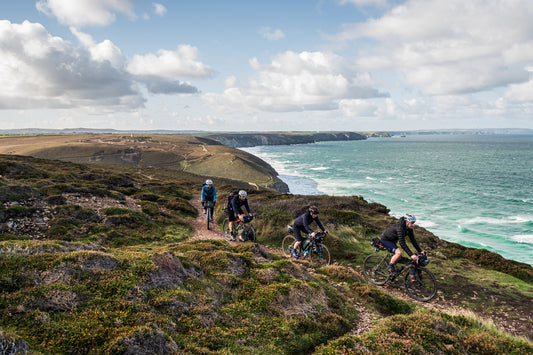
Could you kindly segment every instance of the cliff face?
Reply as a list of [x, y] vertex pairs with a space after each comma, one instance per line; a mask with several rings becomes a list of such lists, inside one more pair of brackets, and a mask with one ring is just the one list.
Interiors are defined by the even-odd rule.
[[281, 145], [300, 144], [313, 143], [321, 141], [337, 141], [360, 140], [365, 140], [366, 136], [353, 132], [326, 132], [322, 133], [315, 133], [311, 134], [297, 133], [253, 133], [217, 134], [209, 135], [208, 137], [225, 145], [236, 148], [241, 147], [250, 147], [262, 145]]

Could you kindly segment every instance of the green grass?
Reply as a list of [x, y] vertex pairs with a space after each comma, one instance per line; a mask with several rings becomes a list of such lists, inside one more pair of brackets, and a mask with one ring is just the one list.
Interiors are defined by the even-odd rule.
[[[154, 352], [220, 354], [327, 354], [334, 353], [421, 354], [434, 353], [519, 354], [533, 351], [531, 342], [519, 337], [512, 337], [482, 319], [507, 315], [524, 335], [532, 325], [531, 319], [519, 319], [529, 313], [532, 293], [531, 268], [444, 242], [423, 230], [416, 231], [421, 244], [430, 251], [430, 268], [439, 280], [439, 294], [434, 303], [449, 303], [469, 311], [461, 314], [429, 310], [411, 301], [392, 296], [389, 289], [368, 284], [360, 272], [363, 258], [374, 251], [369, 241], [393, 221], [384, 206], [368, 203], [358, 196], [341, 197], [284, 195], [265, 190], [249, 190], [249, 201], [258, 218], [254, 220], [259, 244], [243, 243], [232, 245], [223, 240], [190, 240], [194, 232], [188, 223], [199, 214], [188, 201], [200, 188], [204, 177], [162, 169], [107, 166], [91, 166], [23, 157], [0, 156], [1, 177], [0, 190], [19, 200], [19, 205], [1, 205], [0, 212], [5, 221], [32, 218], [43, 209], [50, 212], [49, 229], [42, 235], [0, 233], [0, 346], [28, 346], [33, 353], [92, 354], [132, 352], [142, 346]], [[325, 241], [332, 254], [334, 265], [316, 268], [307, 263], [284, 258], [279, 251], [287, 226], [312, 203], [322, 209], [321, 218], [329, 232]], [[350, 335], [363, 319], [362, 309], [372, 317], [374, 329], [359, 336]], [[114, 205], [99, 209], [84, 201], [96, 201], [105, 198]], [[225, 216], [221, 202], [216, 207], [217, 223], [221, 223]], [[222, 185], [219, 190], [220, 197], [237, 186]], [[66, 203], [69, 196], [79, 196], [80, 205]], [[484, 266], [489, 260], [498, 260], [499, 266]], [[133, 209], [126, 206], [126, 197], [136, 203]]]

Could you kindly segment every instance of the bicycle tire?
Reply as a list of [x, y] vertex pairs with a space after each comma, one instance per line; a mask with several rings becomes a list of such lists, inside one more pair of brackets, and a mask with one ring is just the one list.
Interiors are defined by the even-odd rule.
[[363, 270], [364, 274], [368, 281], [376, 285], [383, 285], [387, 282], [389, 278], [389, 274], [387, 269], [388, 261], [383, 256], [374, 253], [367, 256], [363, 263]]
[[207, 229], [210, 230], [210, 225], [212, 218], [212, 208], [209, 208], [208, 206], [206, 213], [207, 225]]
[[310, 255], [310, 260], [313, 264], [317, 264], [319, 266], [323, 266], [330, 265], [331, 261], [331, 257], [329, 249], [325, 245], [321, 244], [316, 245], [316, 246], [318, 250], [316, 251], [311, 251], [309, 255]]
[[231, 234], [229, 228], [229, 219], [227, 218], [225, 218], [223, 222], [222, 228], [224, 237], [227, 241], [235, 241], [235, 240]]
[[291, 253], [294, 247], [294, 245], [296, 242], [296, 238], [292, 235], [288, 235], [283, 239], [282, 244], [282, 251], [285, 257], [292, 257], [292, 255]]
[[248, 241], [256, 243], [256, 232], [254, 227], [252, 226], [250, 226], [247, 233]]
[[415, 277], [416, 281], [411, 281], [411, 277], [408, 271], [406, 274], [404, 283], [406, 290], [409, 296], [414, 299], [420, 301], [426, 302], [432, 299], [436, 295], [437, 291], [437, 282], [434, 276], [430, 271], [423, 268], [417, 267], [415, 273]]

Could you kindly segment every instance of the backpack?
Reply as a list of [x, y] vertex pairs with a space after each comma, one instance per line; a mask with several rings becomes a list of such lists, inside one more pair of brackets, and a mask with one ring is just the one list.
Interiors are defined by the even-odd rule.
[[227, 203], [225, 208], [224, 209], [225, 212], [229, 212], [233, 210], [232, 205], [231, 207], [231, 202], [235, 196], [237, 196], [239, 192], [239, 190], [232, 190], [227, 196]]

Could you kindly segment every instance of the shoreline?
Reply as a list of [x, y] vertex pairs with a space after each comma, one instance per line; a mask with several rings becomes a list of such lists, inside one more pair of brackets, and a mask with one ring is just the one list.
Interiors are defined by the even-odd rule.
[[[501, 228], [495, 230], [494, 221], [499, 217], [490, 218], [483, 227], [479, 227], [479, 217], [465, 216], [450, 225], [444, 223], [446, 216], [441, 213], [433, 216], [433, 211], [445, 210], [447, 207], [437, 208], [422, 198], [405, 200], [397, 196], [387, 194], [392, 186], [389, 181], [385, 181], [385, 190], [375, 190], [369, 184], [377, 184], [382, 178], [372, 175], [368, 175], [366, 180], [361, 182], [362, 186], [354, 193], [350, 193], [349, 189], [353, 190], [355, 185], [348, 188], [344, 185], [335, 189], [340, 180], [331, 175], [332, 182], [328, 183], [328, 169], [335, 169], [335, 165], [325, 163], [327, 167], [317, 173], [309, 172], [312, 178], [299, 175], [290, 170], [294, 152], [290, 149], [284, 149], [278, 150], [273, 147], [263, 146], [246, 148], [239, 148], [267, 162], [278, 173], [278, 177], [289, 187], [289, 193], [296, 195], [318, 195], [347, 196], [358, 195], [370, 203], [376, 202], [388, 207], [390, 216], [398, 218], [414, 209], [420, 220], [418, 225], [447, 242], [456, 243], [468, 248], [487, 250], [508, 259], [533, 266], [530, 255], [531, 242], [523, 237], [510, 238], [514, 234], [522, 236], [524, 232], [518, 229], [514, 229], [504, 243], [501, 236]], [[310, 167], [312, 163], [306, 159], [301, 162], [296, 157], [295, 166], [304, 171]], [[509, 228], [513, 228], [519, 218], [513, 214], [510, 210], [511, 215], [507, 216], [503, 222], [510, 224]], [[301, 157], [306, 155], [300, 151], [295, 152], [295, 156]], [[392, 205], [387, 201], [391, 199], [398, 199], [397, 203]], [[523, 252], [519, 255], [515, 252], [516, 248], [520, 248]], [[486, 239], [482, 238], [483, 233], [489, 233]], [[368, 189], [371, 193], [370, 197], [365, 194]], [[318, 150], [312, 150], [315, 155]]]

